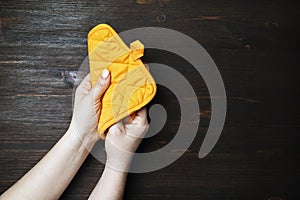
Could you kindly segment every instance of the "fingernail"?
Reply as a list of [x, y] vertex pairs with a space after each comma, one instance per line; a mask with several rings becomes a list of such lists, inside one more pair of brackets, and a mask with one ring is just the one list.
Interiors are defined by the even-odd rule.
[[108, 71], [110, 70], [104, 69], [101, 76], [103, 79], [107, 79], [109, 75], [110, 72]]

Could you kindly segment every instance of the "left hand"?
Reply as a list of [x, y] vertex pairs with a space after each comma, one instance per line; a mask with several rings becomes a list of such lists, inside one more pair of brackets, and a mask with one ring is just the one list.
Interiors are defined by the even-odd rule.
[[81, 140], [87, 139], [92, 142], [96, 142], [100, 138], [97, 132], [97, 128], [101, 110], [101, 98], [109, 86], [110, 82], [110, 75], [108, 70], [104, 69], [101, 76], [96, 84], [92, 89], [90, 78], [90, 73], [86, 76], [78, 87], [76, 91], [75, 98], [72, 121], [71, 120], [70, 128], [77, 133]]

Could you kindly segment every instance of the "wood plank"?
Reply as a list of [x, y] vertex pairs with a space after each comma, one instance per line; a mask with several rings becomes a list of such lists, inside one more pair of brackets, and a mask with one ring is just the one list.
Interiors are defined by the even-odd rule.
[[[109, 23], [119, 32], [133, 28], [149, 26], [170, 28], [185, 33], [200, 43], [209, 53], [216, 63], [223, 77], [228, 98], [228, 110], [226, 122], [221, 138], [211, 153], [205, 159], [198, 159], [197, 154], [206, 132], [210, 117], [210, 99], [205, 83], [199, 74], [184, 60], [171, 53], [148, 49], [144, 58], [146, 62], [156, 61], [171, 66], [188, 78], [198, 97], [189, 101], [199, 101], [202, 119], [197, 137], [189, 149], [181, 158], [171, 165], [158, 171], [140, 174], [129, 174], [124, 199], [173, 199], [296, 199], [300, 194], [297, 188], [300, 174], [299, 157], [300, 153], [298, 148], [300, 119], [299, 106], [299, 86], [300, 80], [298, 74], [299, 14], [296, 2], [276, 1], [226, 1], [170, 0], [84, 1], [80, 0], [62, 1], [13, 0], [9, 1], [2, 0], [0, 6], [0, 194], [4, 191], [38, 162], [63, 134], [67, 127], [72, 115], [72, 87], [63, 80], [62, 72], [78, 70], [87, 53], [86, 35], [91, 28], [100, 23]], [[90, 155], [60, 199], [86, 199], [100, 176], [104, 166]], [[144, 141], [139, 151], [149, 151], [160, 148], [172, 139], [174, 131], [179, 124], [179, 116], [170, 108], [167, 126], [157, 135]], [[176, 101], [170, 92], [161, 88], [153, 102], [165, 104], [171, 101], [171, 106], [176, 107]]]

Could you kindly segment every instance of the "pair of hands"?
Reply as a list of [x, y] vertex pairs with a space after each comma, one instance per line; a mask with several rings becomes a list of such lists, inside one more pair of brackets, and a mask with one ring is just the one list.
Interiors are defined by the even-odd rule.
[[[73, 115], [70, 126], [78, 135], [83, 142], [92, 143], [96, 143], [100, 138], [97, 132], [98, 121], [101, 114], [101, 100], [102, 96], [110, 85], [110, 75], [109, 71], [104, 69], [96, 85], [92, 88], [90, 77], [90, 73], [86, 76], [76, 90]], [[107, 155], [107, 160], [106, 165], [111, 168], [123, 171], [127, 171], [134, 153], [141, 142], [147, 130], [148, 126], [146, 109], [144, 108], [136, 112], [134, 119], [130, 119], [130, 117], [126, 117], [110, 127], [107, 134], [105, 142], [105, 148]]]

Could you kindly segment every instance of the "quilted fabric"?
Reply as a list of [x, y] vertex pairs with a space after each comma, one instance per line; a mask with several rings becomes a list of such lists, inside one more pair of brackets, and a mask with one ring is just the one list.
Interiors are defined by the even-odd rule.
[[98, 128], [98, 132], [101, 138], [105, 140], [105, 132], [113, 124], [127, 116], [131, 115], [151, 101], [156, 92], [156, 85], [153, 78], [139, 57], [142, 57], [144, 52], [144, 45], [138, 40], [131, 43], [129, 49], [127, 46], [113, 29], [108, 24], [100, 24], [91, 30], [88, 35], [88, 48], [90, 71], [92, 86], [95, 85], [102, 72], [105, 68], [110, 71], [111, 79], [111, 84], [105, 93], [102, 98], [102, 105]]

